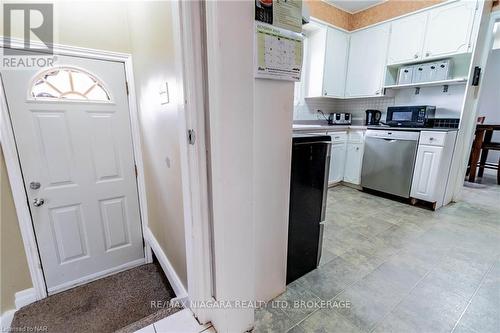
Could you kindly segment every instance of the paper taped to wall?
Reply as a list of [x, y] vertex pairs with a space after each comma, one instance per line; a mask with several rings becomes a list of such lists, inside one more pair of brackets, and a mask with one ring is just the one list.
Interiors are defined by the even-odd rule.
[[255, 20], [273, 25], [277, 27], [297, 32], [302, 32], [302, 0], [255, 0]]
[[262, 78], [295, 81], [300, 81], [303, 53], [303, 38], [301, 34], [296, 33], [259, 22], [255, 22], [255, 55], [254, 62], [256, 78]]

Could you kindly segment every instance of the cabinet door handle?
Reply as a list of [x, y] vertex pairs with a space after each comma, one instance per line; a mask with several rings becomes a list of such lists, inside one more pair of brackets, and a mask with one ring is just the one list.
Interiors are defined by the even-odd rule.
[[430, 56], [430, 52], [426, 52], [426, 57], [429, 57]]
[[415, 57], [413, 58], [418, 59], [418, 53], [413, 56]]
[[429, 140], [432, 141], [435, 139], [432, 137], [430, 137]]

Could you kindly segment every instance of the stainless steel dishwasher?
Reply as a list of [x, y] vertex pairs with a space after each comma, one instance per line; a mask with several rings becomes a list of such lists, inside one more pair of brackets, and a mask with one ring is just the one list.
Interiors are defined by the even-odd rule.
[[409, 198], [414, 168], [419, 137], [419, 131], [379, 130], [368, 130], [365, 137], [365, 144], [362, 168], [361, 185], [364, 188], [371, 189], [398, 196]]

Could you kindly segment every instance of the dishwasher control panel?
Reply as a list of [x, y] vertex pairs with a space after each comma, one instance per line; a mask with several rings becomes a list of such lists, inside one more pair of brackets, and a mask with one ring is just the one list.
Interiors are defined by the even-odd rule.
[[367, 130], [366, 133], [365, 137], [371, 137], [385, 139], [411, 140], [418, 140], [419, 138], [420, 133], [419, 131], [415, 131], [383, 130]]

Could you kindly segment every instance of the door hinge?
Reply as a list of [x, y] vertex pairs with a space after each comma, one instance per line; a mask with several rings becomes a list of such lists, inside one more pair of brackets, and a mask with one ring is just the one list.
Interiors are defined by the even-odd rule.
[[196, 140], [195, 131], [193, 129], [189, 129], [188, 132], [188, 142], [190, 145], [194, 145]]
[[129, 95], [129, 86], [127, 81], [125, 82], [126, 90], [127, 95]]
[[138, 173], [137, 165], [134, 165], [135, 175], [137, 179]]

